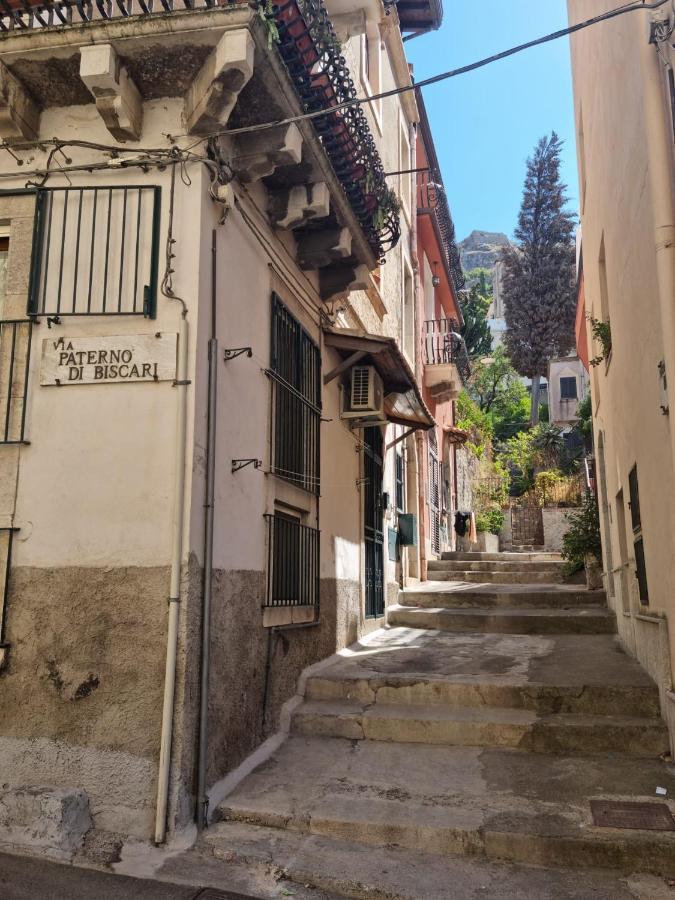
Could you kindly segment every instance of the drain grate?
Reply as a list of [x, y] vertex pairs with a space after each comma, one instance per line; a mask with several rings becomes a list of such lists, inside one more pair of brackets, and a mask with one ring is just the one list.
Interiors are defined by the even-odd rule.
[[675, 821], [668, 806], [664, 803], [591, 800], [590, 804], [594, 825], [609, 828], [618, 828], [663, 831], [675, 831]]

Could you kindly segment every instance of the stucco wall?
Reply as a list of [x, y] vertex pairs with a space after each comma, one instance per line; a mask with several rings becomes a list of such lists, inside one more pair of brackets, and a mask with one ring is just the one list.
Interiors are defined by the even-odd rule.
[[[601, 37], [589, 29], [571, 38], [578, 148], [584, 202], [582, 210], [585, 302], [588, 315], [611, 321], [612, 358], [591, 370], [595, 440], [602, 505], [601, 524], [605, 556], [607, 586], [622, 641], [660, 685], [663, 701], [671, 684], [675, 645], [675, 505], [671, 502], [675, 488], [669, 417], [662, 415], [657, 364], [664, 358], [665, 341], [671, 342], [660, 317], [655, 211], [649, 167], [649, 136], [655, 132], [647, 119], [645, 98], [652, 84], [664, 74], [661, 65], [645, 66], [642, 49], [655, 53], [647, 44], [647, 15], [637, 14], [605, 23]], [[642, 607], [638, 600], [627, 475], [635, 464], [638, 472], [641, 517], [650, 605]], [[569, 0], [570, 17], [576, 21], [606, 10], [601, 0]], [[654, 85], [664, 98], [661, 114], [670, 140], [670, 112], [665, 102], [665, 83]], [[596, 356], [601, 350], [587, 330], [590, 356]], [[607, 147], [612, 147], [611, 171], [607, 166]]]

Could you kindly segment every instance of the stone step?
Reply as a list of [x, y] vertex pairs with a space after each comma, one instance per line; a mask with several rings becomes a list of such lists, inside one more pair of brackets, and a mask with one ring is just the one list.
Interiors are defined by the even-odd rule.
[[472, 707], [374, 704], [344, 701], [307, 701], [294, 711], [291, 730], [296, 734], [350, 739], [448, 745], [516, 748], [538, 753], [581, 755], [610, 751], [653, 758], [668, 749], [668, 733], [663, 720], [637, 717], [560, 714], [539, 716], [533, 711], [484, 706]]
[[613, 634], [616, 630], [615, 615], [604, 607], [585, 607], [570, 609], [482, 608], [420, 608], [395, 605], [387, 608], [387, 621], [389, 625], [399, 627], [435, 629], [455, 633], [489, 633], [535, 635], [568, 634]]
[[436, 581], [452, 581], [472, 583], [495, 584], [541, 584], [562, 583], [566, 579], [564, 570], [554, 571], [506, 571], [494, 570], [476, 571], [464, 569], [445, 570], [441, 569], [434, 569], [429, 571], [430, 576]]
[[523, 560], [519, 561], [509, 560], [487, 560], [441, 559], [441, 560], [428, 560], [428, 570], [435, 573], [441, 571], [449, 572], [456, 571], [495, 572], [499, 571], [506, 572], [564, 572], [567, 563], [561, 560], [537, 561]]
[[[494, 607], [562, 609], [578, 607], [594, 607], [606, 608], [606, 596], [604, 591], [586, 591], [571, 586], [562, 591], [558, 585], [524, 586], [494, 586], [484, 583], [474, 588], [459, 583], [451, 585], [439, 582], [426, 582], [419, 587], [399, 592], [399, 605], [441, 608], [470, 608], [475, 607], [490, 608]], [[509, 587], [511, 590], [503, 590], [502, 587]]]
[[349, 841], [366, 846], [395, 846], [415, 852], [456, 855], [546, 866], [605, 867], [624, 872], [643, 872], [675, 877], [675, 832], [600, 828], [592, 825], [590, 799], [615, 799], [655, 802], [654, 786], [664, 786], [672, 797], [675, 786], [673, 770], [657, 760], [637, 760], [625, 755], [557, 756], [496, 748], [472, 748], [291, 736], [266, 763], [250, 774], [219, 807], [216, 815], [226, 820]]
[[493, 553], [482, 551], [448, 551], [441, 554], [441, 560], [470, 560], [526, 562], [537, 562], [558, 561], [562, 560], [561, 554], [556, 552], [538, 551], [523, 552], [517, 551], [506, 551]]
[[312, 834], [233, 822], [220, 822], [203, 831], [200, 848], [212, 855], [211, 867], [221, 859], [229, 871], [235, 865], [255, 870], [283, 872], [282, 893], [291, 895], [308, 887], [359, 900], [468, 900], [473, 897], [488, 900], [553, 898], [560, 900], [654, 900], [663, 883], [654, 876], [641, 875], [638, 890], [635, 884], [628, 885], [618, 874], [603, 870], [574, 870], [528, 866], [413, 851], [391, 846], [383, 848]]
[[659, 718], [660, 712], [658, 688], [635, 660], [626, 654], [613, 635], [564, 635], [542, 636], [498, 634], [453, 634], [430, 631], [392, 628], [373, 636], [368, 644], [361, 644], [359, 654], [342, 654], [319, 673], [310, 676], [305, 684], [307, 700], [354, 700], [364, 704], [423, 705], [440, 705], [448, 707], [500, 707], [524, 709], [539, 714], [578, 714]]

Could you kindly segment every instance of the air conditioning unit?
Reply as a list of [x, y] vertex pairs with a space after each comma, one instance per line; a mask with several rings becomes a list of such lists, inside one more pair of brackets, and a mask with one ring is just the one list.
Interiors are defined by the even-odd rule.
[[384, 421], [384, 393], [382, 379], [373, 366], [353, 366], [351, 370], [351, 381], [348, 387], [343, 393], [343, 408], [341, 412], [341, 417], [347, 419], [363, 419]]

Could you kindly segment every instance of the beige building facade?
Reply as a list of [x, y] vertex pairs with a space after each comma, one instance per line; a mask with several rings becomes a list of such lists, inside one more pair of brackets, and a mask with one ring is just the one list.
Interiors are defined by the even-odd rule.
[[[577, 33], [571, 39], [583, 233], [583, 263], [580, 298], [585, 304], [585, 335], [578, 336], [579, 353], [590, 356], [592, 405], [605, 578], [609, 601], [616, 612], [621, 643], [640, 661], [660, 687], [662, 713], [670, 725], [671, 743], [675, 742], [675, 696], [672, 682], [675, 657], [675, 419], [669, 406], [666, 382], [675, 373], [675, 171], [671, 49], [674, 21], [670, 3], [656, 10], [631, 13]], [[575, 23], [607, 11], [608, 4], [599, 0], [569, 0], [570, 23]]]
[[[5, 266], [0, 312], [0, 646], [0, 769], [5, 791], [66, 789], [81, 792], [95, 828], [159, 841], [207, 812], [209, 795], [278, 725], [301, 671], [381, 624], [403, 581], [419, 574], [416, 430], [433, 427], [420, 387], [415, 282], [414, 148], [418, 110], [412, 90], [338, 115], [328, 112], [338, 102], [411, 84], [401, 37], [408, 9], [386, 12], [379, 2], [325, 9], [319, 0], [281, 5], [272, 17], [242, 4], [152, 12], [134, 0], [130, 16], [60, 22], [56, 12], [17, 13], [26, 23], [0, 34], [0, 73], [4, 82], [1, 136], [14, 143], [0, 161], [0, 264]], [[352, 75], [338, 82], [327, 62], [341, 51]], [[302, 119], [308, 107], [325, 111], [323, 119]], [[400, 470], [395, 452], [404, 445], [407, 468]]]

